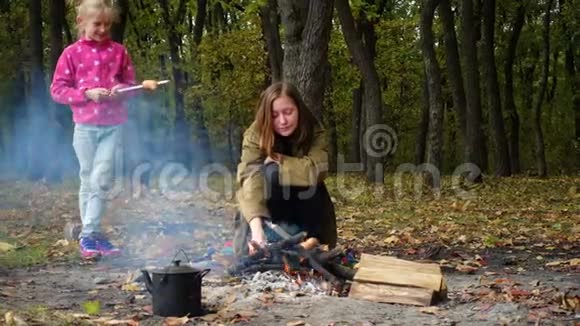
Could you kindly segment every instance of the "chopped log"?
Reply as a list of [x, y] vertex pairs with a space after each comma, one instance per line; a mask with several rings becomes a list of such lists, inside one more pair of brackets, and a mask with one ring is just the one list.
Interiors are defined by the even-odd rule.
[[434, 291], [438, 291], [441, 289], [442, 281], [442, 276], [433, 274], [423, 273], [419, 271], [401, 270], [394, 268], [384, 268], [360, 267], [354, 277], [355, 281], [384, 284], [420, 287], [430, 289]]
[[429, 289], [394, 286], [383, 284], [375, 284], [369, 283], [353, 282], [349, 293], [349, 297], [359, 299], [367, 300], [375, 302], [406, 304], [421, 306], [428, 306], [432, 304], [434, 291]]
[[424, 264], [407, 261], [391, 257], [378, 256], [363, 254], [360, 261], [358, 270], [354, 277], [355, 281], [371, 283], [418, 287], [425, 288], [438, 292], [442, 289], [443, 279], [439, 265], [433, 264]]
[[385, 267], [389, 268], [395, 266], [400, 270], [409, 270], [413, 271], [420, 270], [426, 273], [441, 274], [441, 269], [439, 265], [434, 263], [420, 263], [399, 259], [394, 257], [386, 256], [379, 256], [362, 253], [361, 258], [359, 266], [368, 265], [375, 267]]

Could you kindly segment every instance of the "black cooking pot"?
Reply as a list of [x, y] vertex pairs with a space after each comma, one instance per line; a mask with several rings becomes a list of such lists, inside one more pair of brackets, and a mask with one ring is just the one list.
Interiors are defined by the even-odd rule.
[[150, 271], [151, 277], [148, 270], [142, 270], [147, 290], [152, 296], [153, 314], [160, 316], [165, 316], [182, 317], [187, 315], [191, 316], [199, 316], [203, 314], [201, 302], [201, 289], [202, 279], [211, 269], [199, 270], [190, 266], [180, 265], [181, 260], [174, 260], [172, 265], [163, 268]]

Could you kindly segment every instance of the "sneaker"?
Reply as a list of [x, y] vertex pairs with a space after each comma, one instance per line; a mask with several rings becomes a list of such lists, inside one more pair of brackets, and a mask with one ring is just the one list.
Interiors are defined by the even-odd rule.
[[94, 238], [88, 237], [81, 237], [79, 243], [80, 251], [82, 258], [89, 259], [98, 257], [100, 255], [100, 251], [97, 248], [97, 242]]
[[121, 254], [121, 250], [110, 243], [108, 239], [104, 237], [98, 237], [96, 241], [96, 247], [102, 256], [118, 256]]

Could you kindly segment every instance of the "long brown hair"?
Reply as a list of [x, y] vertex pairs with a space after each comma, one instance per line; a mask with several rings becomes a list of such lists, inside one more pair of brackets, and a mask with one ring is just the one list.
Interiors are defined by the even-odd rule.
[[257, 108], [255, 119], [260, 137], [260, 148], [262, 152], [268, 156], [272, 157], [275, 139], [275, 132], [273, 126], [273, 117], [272, 112], [273, 102], [280, 97], [286, 96], [292, 99], [297, 107], [299, 116], [298, 125], [292, 136], [293, 141], [296, 142], [297, 147], [305, 153], [309, 150], [313, 140], [315, 127], [319, 126], [319, 123], [312, 113], [306, 106], [297, 88], [288, 82], [276, 82], [262, 92]]

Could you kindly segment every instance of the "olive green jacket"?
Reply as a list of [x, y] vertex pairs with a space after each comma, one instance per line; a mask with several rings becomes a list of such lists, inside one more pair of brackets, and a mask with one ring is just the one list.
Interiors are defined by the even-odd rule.
[[[264, 186], [264, 179], [261, 168], [265, 159], [265, 153], [261, 152], [259, 144], [259, 133], [255, 121], [245, 132], [243, 137], [241, 161], [237, 171], [237, 180], [240, 187], [237, 193], [237, 197], [241, 214], [248, 222], [256, 216], [269, 218], [271, 217], [266, 205]], [[308, 153], [301, 153], [297, 148], [292, 148], [292, 156], [283, 155], [280, 164], [280, 184], [286, 186], [315, 186], [327, 176], [328, 166], [328, 157], [326, 132], [322, 129], [317, 129], [310, 149]]]

